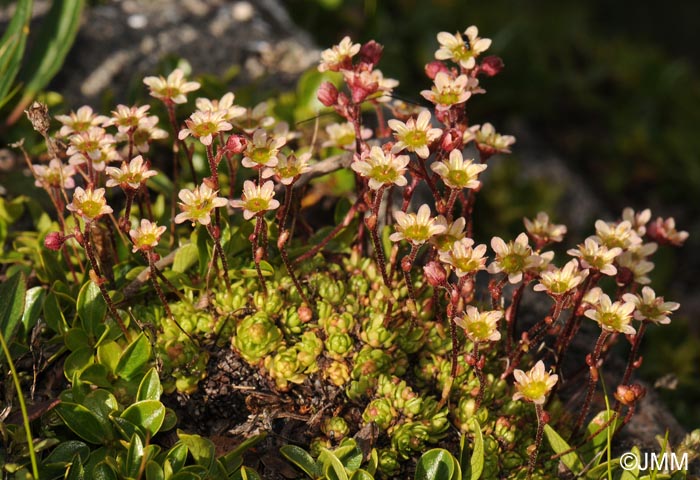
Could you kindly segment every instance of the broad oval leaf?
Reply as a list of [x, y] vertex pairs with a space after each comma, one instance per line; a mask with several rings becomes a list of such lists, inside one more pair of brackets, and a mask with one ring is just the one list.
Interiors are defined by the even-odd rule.
[[372, 475], [367, 471], [363, 469], [358, 469], [360, 470], [356, 470], [350, 478], [350, 480], [374, 480], [374, 476]]
[[178, 435], [180, 439], [187, 447], [193, 458], [198, 465], [202, 466], [208, 470], [211, 468], [215, 458], [215, 446], [210, 440], [195, 434], [186, 434], [182, 431], [178, 431]]
[[127, 420], [137, 426], [142, 428], [144, 432], [146, 431], [150, 432], [151, 436], [155, 435], [159, 430], [165, 417], [165, 407], [159, 400], [144, 400], [135, 403], [130, 406], [121, 413], [120, 418]]
[[349, 480], [347, 473], [340, 459], [332, 452], [328, 450], [323, 450], [319, 456], [319, 462], [321, 462], [323, 466], [323, 472], [328, 480]]
[[70, 402], [61, 402], [55, 409], [57, 413], [68, 428], [85, 441], [94, 444], [100, 444], [109, 440], [109, 436], [98, 416], [84, 406]]
[[85, 347], [74, 351], [68, 356], [64, 362], [64, 374], [69, 381], [73, 379], [77, 375], [78, 375], [90, 365], [94, 364], [94, 360], [93, 349], [90, 347]]
[[4, 338], [7, 344], [10, 344], [16, 328], [22, 317], [25, 304], [26, 286], [25, 277], [22, 272], [17, 272], [4, 282], [0, 284], [0, 316], [0, 332]]
[[310, 454], [300, 447], [293, 445], [285, 445], [280, 448], [280, 451], [284, 457], [312, 478], [316, 478], [321, 475], [320, 469]]
[[42, 463], [49, 464], [66, 464], [71, 462], [75, 455], [79, 456], [83, 462], [87, 460], [90, 454], [90, 448], [86, 443], [75, 440], [70, 440], [68, 441], [62, 442], [56, 446], [53, 450], [45, 459]]
[[117, 474], [114, 470], [109, 464], [104, 461], [98, 463], [92, 471], [90, 478], [96, 480], [119, 480]]
[[197, 245], [193, 243], [189, 243], [179, 247], [175, 254], [173, 262], [172, 271], [183, 273], [186, 271], [196, 263], [199, 261], [199, 251]]
[[131, 379], [140, 373], [150, 359], [151, 355], [151, 346], [149, 341], [142, 332], [124, 351], [121, 356], [115, 370], [118, 375], [127, 380]]
[[23, 325], [25, 334], [28, 334], [32, 329], [36, 323], [43, 308], [43, 304], [45, 299], [45, 291], [43, 287], [37, 286], [27, 290], [25, 300], [24, 311], [22, 315], [21, 321]]
[[154, 366], [145, 374], [139, 386], [136, 398], [137, 401], [150, 400], [159, 400], [163, 390], [157, 371]]
[[165, 480], [165, 474], [163, 468], [155, 461], [149, 461], [146, 465], [145, 472], [146, 480]]
[[89, 280], [81, 289], [78, 295], [76, 303], [77, 313], [83, 327], [91, 336], [96, 337], [97, 326], [103, 323], [107, 310], [107, 306], [102, 297], [98, 285]]
[[456, 459], [445, 449], [435, 448], [427, 451], [421, 456], [416, 466], [415, 480], [451, 480], [455, 471]]

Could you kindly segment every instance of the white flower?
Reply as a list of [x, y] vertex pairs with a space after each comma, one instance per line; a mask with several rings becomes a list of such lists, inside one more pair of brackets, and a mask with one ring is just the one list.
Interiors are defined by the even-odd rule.
[[493, 341], [497, 341], [501, 339], [501, 335], [498, 329], [498, 322], [503, 316], [503, 312], [498, 310], [481, 312], [475, 307], [471, 306], [467, 306], [465, 315], [455, 317], [453, 322], [464, 329], [466, 335], [471, 341], [477, 343]]
[[674, 218], [672, 217], [665, 219], [659, 217], [648, 226], [649, 236], [653, 239], [663, 244], [669, 244], [675, 246], [682, 246], [689, 236], [688, 231], [677, 231]]
[[198, 111], [193, 112], [189, 119], [185, 120], [186, 127], [179, 131], [178, 139], [183, 140], [190, 135], [197, 138], [206, 146], [210, 146], [214, 136], [221, 132], [228, 131], [233, 128], [231, 124], [224, 120], [225, 112], [217, 111]]
[[544, 271], [540, 273], [539, 283], [534, 286], [533, 290], [538, 291], [545, 291], [552, 295], [563, 295], [570, 292], [581, 284], [588, 275], [589, 270], [580, 270], [577, 260], [573, 259], [565, 264], [561, 269], [554, 268], [548, 271]]
[[599, 244], [594, 237], [590, 237], [585, 240], [583, 244], [579, 244], [577, 249], [571, 249], [567, 251], [568, 254], [581, 259], [581, 265], [585, 268], [589, 268], [597, 270], [602, 273], [609, 276], [613, 276], [617, 274], [617, 270], [613, 263], [616, 257], [622, 253], [622, 249], [618, 247], [610, 248]]
[[676, 302], [665, 302], [663, 297], [657, 297], [653, 289], [647, 286], [643, 287], [641, 295], [628, 293], [623, 295], [623, 300], [635, 305], [634, 318], [637, 320], [645, 320], [660, 324], [669, 324], [670, 320], [669, 315], [680, 307], [680, 304]]
[[222, 96], [220, 100], [212, 100], [205, 98], [197, 98], [195, 104], [198, 111], [210, 111], [221, 115], [224, 121], [229, 121], [235, 118], [240, 117], [246, 114], [246, 108], [234, 105], [233, 102], [235, 97], [233, 93], [229, 92]]
[[184, 72], [180, 69], [176, 69], [168, 75], [167, 79], [162, 76], [157, 77], [153, 76], [146, 77], [143, 81], [150, 89], [150, 95], [167, 103], [170, 102], [177, 104], [182, 104], [187, 102], [186, 94], [199, 89], [201, 84], [193, 81], [187, 82], [184, 78]]
[[193, 190], [185, 189], [181, 189], [178, 195], [181, 201], [177, 203], [182, 211], [175, 218], [175, 223], [182, 223], [186, 221], [191, 221], [193, 226], [198, 222], [202, 225], [209, 225], [211, 222], [211, 214], [215, 208], [223, 207], [228, 204], [228, 199], [217, 196], [218, 191], [215, 191], [205, 184], [201, 184]]
[[104, 124], [104, 126], [116, 126], [119, 133], [126, 133], [130, 130], [135, 130], [141, 121], [147, 118], [147, 113], [150, 108], [149, 104], [138, 107], [134, 106], [129, 107], [121, 104], [116, 106], [116, 110], [112, 111], [112, 116]]
[[466, 39], [462, 38], [461, 33], [452, 34], [445, 32], [438, 33], [437, 38], [441, 48], [435, 54], [435, 58], [439, 60], [452, 60], [457, 63], [463, 68], [469, 70], [474, 68], [476, 63], [475, 58], [488, 49], [492, 42], [490, 39], [478, 37], [478, 30], [476, 26], [469, 26], [464, 33]]
[[352, 43], [351, 37], [345, 36], [338, 45], [336, 45], [329, 49], [324, 50], [321, 54], [321, 61], [318, 69], [320, 72], [329, 71], [337, 71], [351, 67], [351, 59], [360, 51], [361, 45], [356, 43]]
[[481, 125], [475, 125], [469, 128], [464, 134], [463, 139], [465, 144], [472, 140], [476, 142], [478, 149], [489, 156], [498, 153], [511, 153], [510, 146], [515, 143], [515, 137], [510, 135], [502, 135], [496, 132], [492, 124], [488, 123]]
[[646, 259], [656, 252], [658, 245], [652, 241], [648, 243], [638, 244], [631, 246], [617, 257], [616, 261], [619, 267], [629, 270], [632, 273], [634, 282], [641, 284], [649, 284], [652, 280], [646, 275], [654, 269], [654, 263]]
[[440, 260], [445, 263], [451, 265], [455, 270], [456, 275], [459, 277], [485, 269], [486, 257], [484, 256], [487, 249], [487, 245], [481, 244], [473, 248], [474, 241], [470, 238], [464, 238], [453, 243], [450, 250], [440, 252]]
[[120, 158], [114, 147], [115, 143], [114, 137], [106, 133], [105, 129], [98, 127], [90, 127], [88, 130], [77, 133], [69, 138], [69, 146], [65, 153], [69, 156], [69, 163], [76, 166], [85, 163], [90, 162], [96, 171], [103, 171], [107, 163]]
[[478, 86], [478, 81], [474, 78], [470, 78], [465, 75], [461, 75], [456, 78], [452, 78], [448, 73], [440, 72], [434, 77], [434, 84], [431, 90], [422, 90], [421, 95], [429, 101], [435, 104], [437, 110], [447, 110], [454, 105], [460, 104], [466, 102], [470, 97], [472, 93]]
[[545, 372], [544, 365], [540, 359], [530, 371], [526, 373], [516, 368], [513, 373], [516, 380], [515, 386], [517, 390], [513, 397], [513, 400], [523, 399], [530, 402], [540, 405], [544, 404], [547, 396], [557, 382], [558, 375]]
[[438, 128], [431, 128], [431, 118], [429, 110], [422, 110], [416, 119], [410, 118], [405, 123], [395, 119], [388, 120], [388, 125], [395, 133], [394, 135], [397, 141], [392, 148], [392, 153], [398, 153], [404, 149], [410, 152], [415, 152], [420, 158], [427, 159], [430, 153], [429, 148], [430, 144], [442, 135], [442, 130]]
[[311, 153], [307, 152], [297, 156], [293, 153], [286, 155], [279, 153], [277, 154], [278, 164], [273, 168], [265, 168], [262, 173], [262, 178], [268, 178], [275, 176], [283, 185], [289, 185], [298, 179], [300, 175], [310, 170], [308, 162], [311, 157]]
[[57, 115], [55, 118], [63, 125], [58, 133], [59, 136], [64, 138], [77, 133], [84, 132], [93, 127], [102, 127], [109, 119], [105, 116], [94, 114], [91, 106], [81, 106], [76, 112], [72, 112], [68, 115]]
[[529, 235], [537, 242], [542, 245], [543, 245], [553, 242], [561, 242], [567, 231], [567, 227], [563, 225], [551, 223], [548, 215], [544, 212], [539, 212], [534, 220], [523, 218], [524, 225]]
[[508, 281], [514, 284], [521, 281], [524, 272], [538, 266], [541, 261], [540, 257], [533, 254], [532, 250], [528, 243], [528, 236], [524, 233], [520, 233], [514, 242], [512, 241], [507, 244], [504, 240], [499, 237], [493, 237], [491, 241], [491, 246], [496, 254], [495, 260], [488, 266], [487, 271], [492, 274], [503, 272], [508, 275]]
[[109, 178], [106, 183], [107, 187], [121, 186], [123, 190], [130, 189], [136, 190], [149, 178], [157, 174], [156, 170], [149, 170], [147, 165], [145, 164], [141, 155], [137, 155], [128, 163], [122, 162], [121, 168], [111, 167], [106, 167], [106, 172]]
[[444, 227], [445, 229], [443, 233], [435, 235], [431, 240], [438, 248], [439, 252], [449, 251], [454, 243], [465, 238], [466, 232], [465, 233], [466, 219], [463, 217], [459, 217], [449, 224], [443, 215], [438, 215], [435, 220], [435, 224]]
[[277, 155], [281, 147], [286, 144], [286, 139], [281, 136], [272, 136], [262, 129], [256, 129], [253, 135], [252, 141], [248, 142], [242, 161], [242, 165], [247, 168], [253, 168], [260, 169], [266, 167], [275, 167], [278, 162]]
[[231, 205], [235, 208], [243, 208], [244, 219], [248, 220], [255, 216], [263, 215], [266, 211], [277, 209], [280, 205], [279, 201], [273, 199], [274, 195], [274, 185], [272, 181], [267, 181], [261, 186], [256, 186], [254, 182], [248, 180], [244, 182], [242, 200], [232, 200]]
[[156, 222], [151, 222], [146, 219], [142, 219], [138, 228], [129, 230], [129, 234], [133, 242], [132, 252], [143, 251], [147, 251], [151, 250], [158, 245], [161, 235], [168, 229], [164, 226], [158, 226]]
[[87, 221], [92, 221], [97, 219], [103, 215], [109, 214], [113, 212], [112, 208], [106, 204], [106, 199], [104, 198], [105, 188], [100, 188], [96, 189], [88, 188], [85, 190], [81, 187], [77, 187], [75, 191], [71, 204], [67, 205], [67, 209], [77, 214]]
[[435, 224], [435, 219], [430, 217], [430, 209], [428, 205], [424, 204], [419, 209], [417, 214], [413, 213], [408, 214], [401, 211], [394, 211], [394, 217], [397, 223], [396, 228], [397, 231], [390, 236], [390, 240], [396, 242], [405, 239], [415, 245], [420, 245], [426, 242], [433, 236], [444, 232], [445, 226]]
[[646, 209], [640, 212], [636, 212], [631, 208], [628, 207], [623, 210], [622, 215], [622, 219], [629, 222], [632, 226], [632, 227], [640, 237], [645, 235], [646, 231], [646, 226], [651, 218], [651, 209]]
[[410, 158], [406, 155], [395, 155], [391, 153], [385, 153], [379, 146], [373, 146], [368, 154], [359, 160], [356, 158], [351, 165], [352, 169], [364, 177], [369, 179], [369, 185], [371, 189], [377, 190], [383, 186], [394, 184], [398, 186], [404, 186], [408, 183], [404, 175]]
[[473, 159], [464, 160], [461, 151], [455, 149], [450, 152], [449, 159], [441, 162], [436, 162], [431, 165], [431, 169], [440, 176], [445, 184], [452, 189], [462, 189], [467, 188], [474, 189], [478, 188], [482, 184], [478, 179], [479, 174], [487, 168], [487, 164], [475, 164]]
[[34, 165], [32, 169], [36, 179], [34, 184], [38, 187], [49, 187], [71, 189], [75, 187], [75, 183], [73, 176], [76, 172], [72, 165], [63, 165], [60, 160], [55, 158], [49, 161], [48, 166], [44, 165]]
[[[159, 120], [157, 116], [153, 115], [141, 119], [132, 134], [132, 140], [137, 151], [141, 153], [147, 153], [149, 150], [149, 145], [151, 141], [166, 138], [168, 137], [168, 133], [157, 126]], [[128, 134], [118, 132], [116, 136], [118, 141], [124, 141], [128, 140]]]
[[[327, 125], [325, 129], [328, 135], [328, 139], [321, 144], [322, 147], [336, 147], [353, 151], [355, 150], [355, 132], [353, 124], [349, 122], [343, 123], [335, 123]], [[372, 137], [373, 132], [370, 128], [361, 127], [361, 133], [362, 139], [366, 140]]]
[[635, 329], [630, 324], [632, 317], [632, 313], [635, 308], [635, 304], [631, 302], [612, 302], [609, 296], [605, 294], [601, 294], [598, 304], [593, 308], [585, 311], [584, 315], [598, 323], [602, 329], [611, 332], [617, 332], [632, 335], [636, 333]]
[[623, 221], [617, 224], [613, 223], [607, 223], [602, 220], [595, 221], [596, 234], [595, 239], [601, 244], [609, 248], [619, 247], [624, 250], [631, 246], [640, 244], [642, 241], [641, 237], [632, 228], [632, 224], [628, 221]]

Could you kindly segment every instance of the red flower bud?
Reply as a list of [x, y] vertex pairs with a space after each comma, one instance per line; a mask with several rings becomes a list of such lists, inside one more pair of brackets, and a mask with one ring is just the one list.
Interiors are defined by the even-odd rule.
[[65, 237], [59, 232], [51, 232], [45, 237], [44, 244], [48, 249], [52, 250], [57, 251], [61, 249], [65, 241]]
[[489, 77], [492, 77], [498, 74], [504, 68], [504, 64], [501, 58], [497, 56], [488, 56], [483, 59], [481, 63], [478, 67], [477, 74], [483, 74]]
[[452, 128], [443, 135], [441, 142], [441, 148], [447, 152], [451, 152], [452, 150], [459, 149], [463, 148], [463, 134], [456, 129]]
[[443, 62], [435, 60], [425, 65], [425, 72], [428, 77], [433, 80], [439, 72], [449, 73], [449, 69], [447, 67]]
[[382, 55], [383, 50], [383, 46], [373, 40], [371, 40], [362, 46], [359, 52], [359, 57], [361, 62], [374, 66], [378, 63]]
[[233, 134], [228, 137], [226, 145], [226, 150], [231, 153], [236, 154], [242, 153], [245, 149], [247, 144], [247, 140], [243, 137], [237, 134]]
[[426, 279], [431, 286], [436, 287], [440, 286], [444, 284], [446, 280], [446, 272], [443, 266], [439, 262], [435, 261], [431, 261], [426, 264], [423, 269]]
[[338, 97], [338, 91], [334, 84], [325, 80], [320, 86], [317, 92], [317, 98], [324, 106], [329, 107], [333, 106], [337, 103]]

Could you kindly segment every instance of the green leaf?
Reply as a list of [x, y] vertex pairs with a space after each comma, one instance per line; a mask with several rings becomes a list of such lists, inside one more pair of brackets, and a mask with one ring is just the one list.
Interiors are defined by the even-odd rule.
[[208, 470], [212, 467], [215, 457], [215, 446], [211, 441], [198, 435], [194, 434], [190, 435], [178, 430], [178, 435], [183, 444], [186, 445], [190, 453], [197, 464], [203, 466]]
[[188, 451], [188, 447], [184, 443], [180, 441], [173, 446], [166, 454], [166, 458], [170, 463], [175, 472], [183, 468], [187, 458]]
[[55, 332], [61, 334], [69, 329], [59, 302], [58, 297], [52, 290], [47, 296], [43, 304], [43, 316], [49, 328], [50, 328]]
[[456, 464], [456, 459], [446, 449], [436, 448], [427, 451], [419, 459], [416, 467], [415, 480], [447, 480], [452, 479], [455, 472]]
[[[25, 84], [22, 97], [12, 113], [11, 117], [17, 118], [38, 92], [46, 86], [60, 68], [75, 39], [80, 23], [80, 17], [84, 4], [84, 0], [57, 0], [52, 3], [51, 9], [45, 16], [38, 35], [33, 42], [31, 53], [28, 57], [27, 62], [21, 71], [19, 77]], [[12, 118], [7, 121], [12, 123]]]
[[598, 432], [586, 445], [586, 447], [591, 449], [591, 458], [600, 451], [607, 445], [607, 434], [609, 429], [615, 430], [619, 424], [619, 419], [610, 423], [606, 428], [600, 428], [607, 423], [609, 419], [615, 417], [615, 412], [610, 410], [605, 410], [598, 413], [588, 425], [587, 428], [588, 436], [592, 436], [594, 433]]
[[105, 428], [109, 430], [110, 424], [110, 415], [119, 409], [119, 405], [116, 399], [112, 393], [104, 389], [98, 389], [92, 391], [84, 397], [81, 404], [87, 408], [97, 416]]
[[129, 443], [129, 447], [127, 451], [126, 461], [124, 465], [124, 476], [130, 478], [137, 478], [142, 461], [144, 453], [143, 443], [141, 439], [138, 435], [134, 434], [130, 439]]
[[107, 367], [101, 364], [92, 364], [80, 372], [80, 380], [87, 383], [103, 388], [111, 388], [112, 384], [109, 378], [110, 373]]
[[71, 464], [68, 471], [65, 475], [64, 480], [86, 480], [85, 470], [83, 464], [78, 457]]
[[341, 461], [333, 452], [324, 449], [319, 456], [319, 462], [321, 462], [323, 466], [323, 474], [330, 480], [349, 480], [347, 473]]
[[340, 447], [333, 451], [334, 455], [340, 460], [346, 470], [350, 473], [360, 468], [362, 460], [362, 453], [361, 451], [353, 439], [348, 440], [352, 443], [345, 445], [341, 444]]
[[179, 247], [175, 254], [172, 269], [174, 271], [183, 273], [196, 264], [199, 258], [199, 251], [196, 244], [192, 243], [188, 243]]
[[8, 346], [11, 342], [16, 328], [22, 317], [25, 305], [26, 286], [24, 274], [19, 272], [12, 276], [0, 285], [0, 330]]
[[107, 462], [103, 461], [98, 463], [93, 470], [90, 478], [96, 480], [119, 480], [117, 474], [111, 466]]
[[68, 440], [58, 444], [48, 456], [43, 461], [44, 464], [66, 464], [72, 461], [73, 458], [77, 455], [84, 461], [86, 461], [90, 454], [90, 448], [86, 443], [75, 440]]
[[[572, 449], [567, 442], [549, 425], [544, 425], [544, 432], [553, 451], [558, 454]], [[584, 467], [583, 464], [577, 454], [573, 451], [561, 456], [562, 463], [575, 475], [582, 471]]]
[[77, 314], [80, 319], [84, 329], [93, 337], [97, 337], [97, 326], [103, 323], [107, 310], [107, 306], [102, 296], [98, 285], [89, 280], [81, 289], [78, 295], [76, 303]]
[[137, 375], [139, 375], [150, 359], [151, 355], [151, 346], [149, 341], [142, 332], [137, 338], [133, 340], [129, 346], [125, 349], [120, 358], [115, 371], [119, 376], [127, 380], [131, 379]]
[[91, 347], [87, 346], [74, 351], [68, 356], [64, 362], [64, 374], [70, 382], [76, 374], [80, 374], [83, 370], [94, 363], [93, 349]]
[[19, 0], [11, 20], [0, 42], [0, 109], [9, 99], [8, 93], [19, 70], [24, 51], [29, 30], [29, 24], [31, 17], [33, 4], [33, 0]]
[[52, 283], [57, 281], [66, 282], [66, 270], [57, 259], [57, 253], [42, 249], [40, 252], [40, 256], [41, 266], [44, 274], [41, 279], [45, 283]]
[[114, 341], [104, 341], [97, 348], [97, 356], [98, 362], [106, 367], [111, 373], [115, 373], [123, 349]]
[[96, 444], [101, 444], [109, 440], [109, 435], [97, 415], [84, 406], [70, 402], [63, 402], [56, 406], [55, 410], [68, 428], [81, 438], [89, 443]]
[[24, 331], [27, 335], [32, 329], [36, 323], [42, 310], [45, 297], [45, 291], [43, 287], [38, 286], [29, 289], [26, 293], [25, 300], [24, 310], [21, 321], [24, 327]]
[[294, 445], [285, 445], [280, 448], [280, 451], [284, 457], [307, 474], [310, 477], [315, 479], [321, 474], [319, 466], [316, 463], [311, 455], [303, 449]]
[[350, 478], [350, 480], [374, 480], [374, 476], [367, 471], [363, 469], [358, 469], [360, 470], [356, 470]]
[[163, 391], [157, 371], [154, 366], [145, 374], [140, 384], [136, 397], [136, 401], [149, 400], [159, 400]]
[[146, 480], [165, 480], [165, 474], [163, 469], [156, 461], [152, 461], [147, 462], [146, 466], [145, 471]]
[[165, 407], [159, 400], [144, 400], [135, 403], [125, 409], [120, 416], [123, 419], [127, 420], [143, 430], [149, 432], [151, 436], [155, 435], [159, 430], [165, 417]]
[[472, 454], [470, 460], [470, 480], [478, 480], [482, 474], [484, 466], [484, 443], [480, 425], [476, 418], [473, 417], [470, 421], [470, 428], [474, 435], [474, 445]]
[[256, 471], [249, 467], [243, 466], [241, 469], [234, 473], [230, 478], [232, 480], [261, 480], [260, 475]]
[[635, 445], [627, 455], [630, 453], [637, 457], [637, 461], [630, 470], [624, 469], [622, 472], [619, 480], [635, 480], [639, 478], [639, 465], [641, 458], [641, 452]]

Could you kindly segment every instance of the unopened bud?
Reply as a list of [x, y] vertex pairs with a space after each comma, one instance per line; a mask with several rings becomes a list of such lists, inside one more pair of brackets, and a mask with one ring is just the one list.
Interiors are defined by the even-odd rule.
[[337, 103], [338, 99], [338, 91], [334, 84], [330, 83], [332, 82], [324, 81], [320, 86], [317, 92], [317, 98], [324, 106], [329, 107], [333, 106]]
[[504, 64], [501, 58], [497, 56], [486, 56], [482, 61], [478, 68], [477, 74], [483, 74], [491, 78], [501, 72], [504, 67]]
[[359, 52], [359, 57], [361, 62], [369, 64], [373, 66], [378, 63], [382, 55], [383, 50], [383, 46], [375, 41], [371, 40], [362, 46]]
[[49, 250], [57, 251], [61, 249], [65, 241], [65, 237], [59, 232], [51, 232], [45, 237], [44, 244]]
[[463, 145], [463, 135], [457, 129], [451, 129], [443, 135], [441, 142], [441, 148], [447, 152], [457, 149], [461, 149]]
[[231, 153], [236, 154], [242, 153], [246, 149], [247, 141], [244, 137], [236, 134], [233, 134], [228, 137], [226, 144], [226, 150]]
[[282, 249], [286, 243], [289, 237], [289, 231], [285, 230], [281, 232], [279, 236], [277, 241], [277, 245], [278, 249]]
[[449, 71], [447, 67], [443, 62], [435, 60], [425, 65], [425, 72], [428, 77], [432, 80], [436, 77], [437, 74], [441, 72], [448, 73]]
[[446, 280], [446, 272], [443, 266], [439, 262], [435, 261], [429, 261], [423, 268], [424, 273], [427, 281], [432, 287], [438, 287], [444, 284]]
[[369, 230], [373, 230], [376, 226], [377, 222], [377, 216], [375, 215], [371, 215], [365, 218], [365, 223], [366, 225]]
[[263, 259], [264, 255], [264, 248], [262, 247], [258, 247], [255, 252], [255, 262], [258, 263]]
[[307, 306], [302, 306], [297, 309], [297, 313], [301, 322], [306, 323], [312, 320], [313, 314], [312, 310]]
[[404, 272], [408, 272], [410, 271], [412, 267], [412, 263], [410, 259], [406, 257], [402, 259], [401, 263], [401, 267]]

